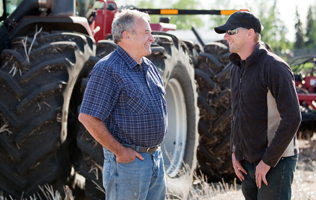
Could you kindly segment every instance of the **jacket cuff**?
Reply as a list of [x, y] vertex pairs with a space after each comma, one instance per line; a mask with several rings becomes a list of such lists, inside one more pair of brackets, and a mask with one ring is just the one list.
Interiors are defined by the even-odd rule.
[[230, 149], [231, 153], [230, 151], [231, 154], [235, 152], [236, 148], [235, 144], [234, 146], [233, 144]]
[[263, 162], [271, 167], [275, 167], [278, 163], [281, 158], [281, 157], [277, 160], [272, 160], [265, 157], [267, 156], [263, 156], [262, 160]]

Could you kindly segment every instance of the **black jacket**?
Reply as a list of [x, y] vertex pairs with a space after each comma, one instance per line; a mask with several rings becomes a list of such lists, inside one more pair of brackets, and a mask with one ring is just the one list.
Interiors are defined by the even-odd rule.
[[231, 149], [235, 154], [237, 160], [246, 160], [250, 162], [262, 161], [273, 168], [278, 162], [281, 157], [291, 156], [299, 153], [295, 136], [301, 121], [301, 115], [295, 87], [293, 74], [290, 68], [281, 58], [265, 49], [265, 47], [259, 44], [252, 53], [245, 61], [241, 61], [240, 57], [233, 52], [230, 56], [230, 60], [234, 65], [231, 72], [232, 117]]

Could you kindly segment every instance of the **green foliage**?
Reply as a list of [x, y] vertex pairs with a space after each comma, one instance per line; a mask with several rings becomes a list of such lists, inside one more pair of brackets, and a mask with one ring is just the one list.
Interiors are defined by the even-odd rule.
[[307, 17], [306, 33], [305, 34], [306, 39], [305, 46], [309, 48], [315, 46], [316, 30], [316, 25], [315, 18], [313, 14], [313, 8], [310, 4]]
[[[171, 18], [170, 23], [175, 24], [177, 25], [177, 29], [191, 29], [192, 27], [193, 26], [199, 28], [199, 27], [203, 27], [204, 24], [201, 18], [197, 15], [178, 15], [174, 16], [171, 16]], [[184, 9], [197, 9], [197, 7], [199, 4], [198, 0], [179, 0], [179, 1], [174, 4], [173, 3], [173, 8]]]
[[[210, 25], [208, 25], [210, 29], [214, 29], [217, 26], [223, 24], [228, 20], [229, 16], [223, 15], [212, 15], [208, 18], [210, 18]], [[219, 9], [217, 10], [224, 9], [231, 9], [229, 8], [231, 4], [230, 0], [215, 0], [217, 1], [213, 4], [212, 5], [212, 9]]]
[[[183, 9], [198, 9], [199, 1], [197, 0], [178, 0], [176, 3], [172, 4], [172, 1], [168, 0], [163, 0], [159, 1], [157, 6], [157, 2], [150, 0], [142, 0], [135, 6], [138, 8], [155, 8], [168, 9], [172, 8]], [[197, 15], [151, 15], [151, 21], [155, 23], [156, 22], [158, 22], [160, 17], [166, 17], [170, 18], [170, 22], [171, 24], [175, 24], [177, 25], [177, 29], [191, 29], [192, 25], [199, 28], [204, 26], [204, 24], [201, 18]]]
[[[155, 4], [154, 6], [153, 1], [143, 0], [142, 0], [138, 3], [139, 4], [135, 6], [138, 8], [155, 8]], [[160, 21], [159, 20], [160, 16], [156, 15], [151, 15], [150, 18], [151, 16], [151, 21], [152, 23], [156, 23]]]
[[302, 23], [300, 19], [300, 17], [297, 9], [296, 7], [296, 11], [297, 23], [295, 24], [296, 34], [296, 40], [294, 44], [294, 48], [298, 48], [297, 49], [305, 47], [304, 46], [304, 36], [303, 32]]
[[267, 9], [260, 9], [258, 16], [264, 28], [261, 33], [262, 38], [261, 40], [271, 45], [272, 49], [277, 52], [281, 51], [283, 49], [288, 49], [290, 46], [290, 42], [286, 39], [285, 34], [287, 32], [287, 28], [285, 26], [284, 22], [280, 19], [280, 15], [279, 11], [276, 6], [277, 4], [277, 0], [275, 0], [272, 6], [270, 8], [267, 4], [267, 1], [261, 1], [258, 7], [265, 8]]
[[[201, 0], [162, 0], [158, 1], [146, 0], [140, 0], [135, 6], [138, 8], [160, 8], [195, 9], [220, 9], [248, 8], [252, 11], [258, 11], [254, 14], [259, 17], [264, 28], [261, 34], [262, 40], [270, 45], [275, 52], [279, 52], [295, 48], [314, 47], [316, 44], [316, 6], [310, 6], [308, 12], [306, 28], [306, 32], [304, 32], [303, 25], [299, 17], [298, 11], [296, 10], [297, 23], [295, 24], [296, 36], [296, 42], [290, 42], [284, 35], [289, 31], [285, 25], [284, 21], [280, 20], [280, 13], [276, 6], [278, 1], [279, 0], [273, 0], [273, 4], [271, 6], [271, 1], [263, 0], [259, 0], [255, 2], [256, 8], [251, 10], [251, 7], [244, 7], [245, 5], [240, 6], [240, 2], [228, 0], [217, 0], [206, 8], [201, 7]], [[191, 29], [192, 25], [198, 28], [204, 28], [213, 29], [214, 27], [225, 23], [229, 17], [229, 16], [214, 15], [206, 16], [203, 22], [201, 15], [151, 15], [151, 22], [158, 22], [160, 17], [170, 17], [170, 23], [177, 25], [177, 29]], [[120, 2], [124, 0], [116, 0]], [[129, 0], [125, 0], [128, 4]], [[206, 18], [209, 18], [206, 23]], [[265, 8], [263, 9], [256, 9], [258, 8]], [[234, 6], [238, 4], [239, 3], [239, 6]]]

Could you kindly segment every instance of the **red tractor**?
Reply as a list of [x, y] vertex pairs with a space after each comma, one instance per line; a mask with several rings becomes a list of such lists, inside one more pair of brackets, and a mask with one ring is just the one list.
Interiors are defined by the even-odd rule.
[[316, 55], [305, 55], [303, 56], [299, 56], [292, 59], [289, 63], [294, 73], [295, 79], [295, 84], [297, 89], [298, 97], [301, 106], [302, 116], [302, 122], [300, 128], [299, 137], [307, 138], [311, 138], [316, 131]]
[[[103, 157], [102, 148], [90, 135], [77, 119], [80, 106], [87, 81], [88, 74], [98, 60], [116, 48], [110, 36], [112, 19], [118, 9], [114, 1], [64, 0], [19, 0], [15, 1], [3, 0], [0, 6], [0, 51], [1, 55], [0, 78], [0, 190], [5, 198], [10, 196], [17, 199], [29, 199], [44, 195], [39, 186], [48, 185], [61, 192], [66, 184], [72, 189], [79, 187], [84, 190], [84, 196], [90, 199], [105, 199], [102, 191], [102, 171]], [[188, 181], [191, 185], [194, 171], [198, 165], [198, 170], [207, 175], [210, 181], [233, 180], [234, 174], [231, 163], [229, 143], [230, 127], [230, 96], [229, 81], [231, 65], [228, 59], [229, 51], [226, 43], [222, 41], [206, 44], [202, 49], [199, 45], [189, 41], [183, 41], [165, 31], [176, 28], [173, 24], [161, 23], [151, 24], [156, 42], [152, 44], [152, 54], [148, 56], [154, 63], [160, 73], [167, 92], [166, 97], [168, 106], [169, 124], [168, 133], [162, 147], [165, 152], [165, 159], [168, 188], [170, 193], [181, 196], [187, 196], [189, 189], [178, 183]], [[171, 14], [222, 14], [223, 11], [151, 10], [147, 9], [148, 13]]]

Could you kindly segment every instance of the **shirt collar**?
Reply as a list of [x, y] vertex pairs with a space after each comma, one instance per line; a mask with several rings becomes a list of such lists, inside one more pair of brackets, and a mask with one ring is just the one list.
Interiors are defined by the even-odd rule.
[[[137, 66], [138, 66], [138, 64], [125, 50], [118, 45], [117, 46], [116, 51], [117, 51], [119, 56], [124, 60], [127, 65], [129, 69], [131, 69]], [[146, 60], [147, 59], [142, 58], [141, 61], [141, 62], [146, 64], [147, 66], [148, 64]]]

